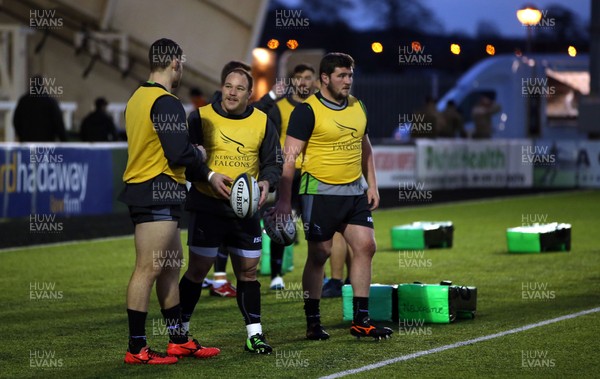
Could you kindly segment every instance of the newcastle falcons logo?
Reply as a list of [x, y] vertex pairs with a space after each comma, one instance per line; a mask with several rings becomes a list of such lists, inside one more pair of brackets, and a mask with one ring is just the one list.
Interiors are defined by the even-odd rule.
[[242, 151], [241, 152], [241, 148], [245, 148], [245, 145], [227, 136], [221, 131], [220, 130], [220, 134], [221, 140], [226, 144], [233, 143], [237, 145], [238, 145], [236, 149], [238, 152], [239, 153], [245, 155], [246, 153]]
[[359, 132], [358, 131], [358, 130], [354, 128], [349, 127], [341, 124], [334, 120], [335, 123], [339, 130], [340, 129], [342, 131], [351, 131], [351, 136], [354, 138], [358, 138], [358, 136], [354, 134]]

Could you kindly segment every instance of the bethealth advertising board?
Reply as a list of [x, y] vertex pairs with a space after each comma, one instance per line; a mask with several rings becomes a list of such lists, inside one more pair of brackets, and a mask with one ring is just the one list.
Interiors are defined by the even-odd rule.
[[532, 146], [531, 140], [487, 140], [483, 141], [463, 140], [440, 140], [416, 140], [417, 154], [416, 174], [419, 182], [425, 183], [426, 189], [450, 189], [473, 188], [510, 187], [531, 187], [533, 180], [533, 165], [523, 160], [523, 146]]
[[88, 215], [110, 213], [113, 206], [113, 187], [111, 150], [98, 146], [93, 147], [89, 144], [71, 144], [67, 147], [54, 144], [0, 144], [0, 218], [24, 217], [36, 214]]

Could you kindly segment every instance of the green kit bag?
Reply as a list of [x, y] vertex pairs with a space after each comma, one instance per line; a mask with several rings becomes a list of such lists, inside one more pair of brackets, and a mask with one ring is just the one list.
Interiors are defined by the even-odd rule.
[[429, 323], [448, 323], [453, 322], [456, 318], [465, 319], [470, 319], [475, 318], [477, 297], [477, 291], [476, 287], [472, 287], [451, 285], [452, 281], [443, 281], [439, 284], [423, 284], [419, 283], [407, 284], [400, 284], [398, 287], [398, 313], [400, 321], [409, 321]]
[[449, 298], [449, 291], [450, 287], [446, 285], [439, 285], [414, 283], [412, 284], [400, 284], [398, 287], [398, 312], [400, 321], [409, 321], [431, 323], [449, 323], [454, 320], [455, 314], [451, 313]]
[[[396, 297], [397, 286], [393, 285], [373, 284], [370, 286], [369, 299], [369, 315], [372, 320], [377, 321], [397, 321], [397, 310]], [[342, 287], [343, 313], [343, 321], [349, 321], [353, 320], [353, 291], [351, 285], [346, 284]]]
[[452, 248], [454, 227], [451, 221], [437, 222], [429, 222], [419, 221], [411, 224], [399, 225], [392, 227], [391, 232], [391, 241], [392, 249], [399, 250], [420, 250], [428, 248]]
[[543, 224], [511, 228], [507, 229], [507, 239], [508, 251], [511, 253], [538, 253], [550, 251], [570, 251], [571, 245], [571, 225], [562, 223], [552, 223], [550, 224]]

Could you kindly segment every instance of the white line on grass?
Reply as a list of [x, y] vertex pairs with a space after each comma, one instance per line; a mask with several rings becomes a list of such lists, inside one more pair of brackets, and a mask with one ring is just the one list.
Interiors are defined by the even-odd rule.
[[319, 378], [321, 379], [332, 379], [375, 369], [396, 363], [443, 351], [481, 342], [508, 335], [524, 331], [538, 327], [581, 316], [593, 313], [600, 312], [600, 307], [595, 308], [551, 319], [509, 330], [493, 334], [472, 339], [451, 344], [402, 356], [364, 366], [354, 369], [343, 371]]

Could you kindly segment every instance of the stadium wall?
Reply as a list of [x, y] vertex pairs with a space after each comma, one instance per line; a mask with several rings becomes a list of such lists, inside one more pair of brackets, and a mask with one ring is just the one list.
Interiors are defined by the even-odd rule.
[[[540, 191], [600, 187], [600, 142], [578, 141], [565, 141], [551, 142], [528, 140], [494, 141], [424, 140], [410, 146], [374, 146], [374, 155], [380, 188], [382, 207], [412, 206], [464, 199], [513, 195]], [[118, 201], [117, 197], [123, 186], [122, 177], [127, 157], [126, 143], [93, 143], [33, 144], [0, 143], [0, 220], [2, 227], [0, 247], [17, 246], [77, 239], [85, 239], [133, 233], [133, 226], [128, 218], [126, 206]], [[184, 218], [182, 228], [188, 224]]]

